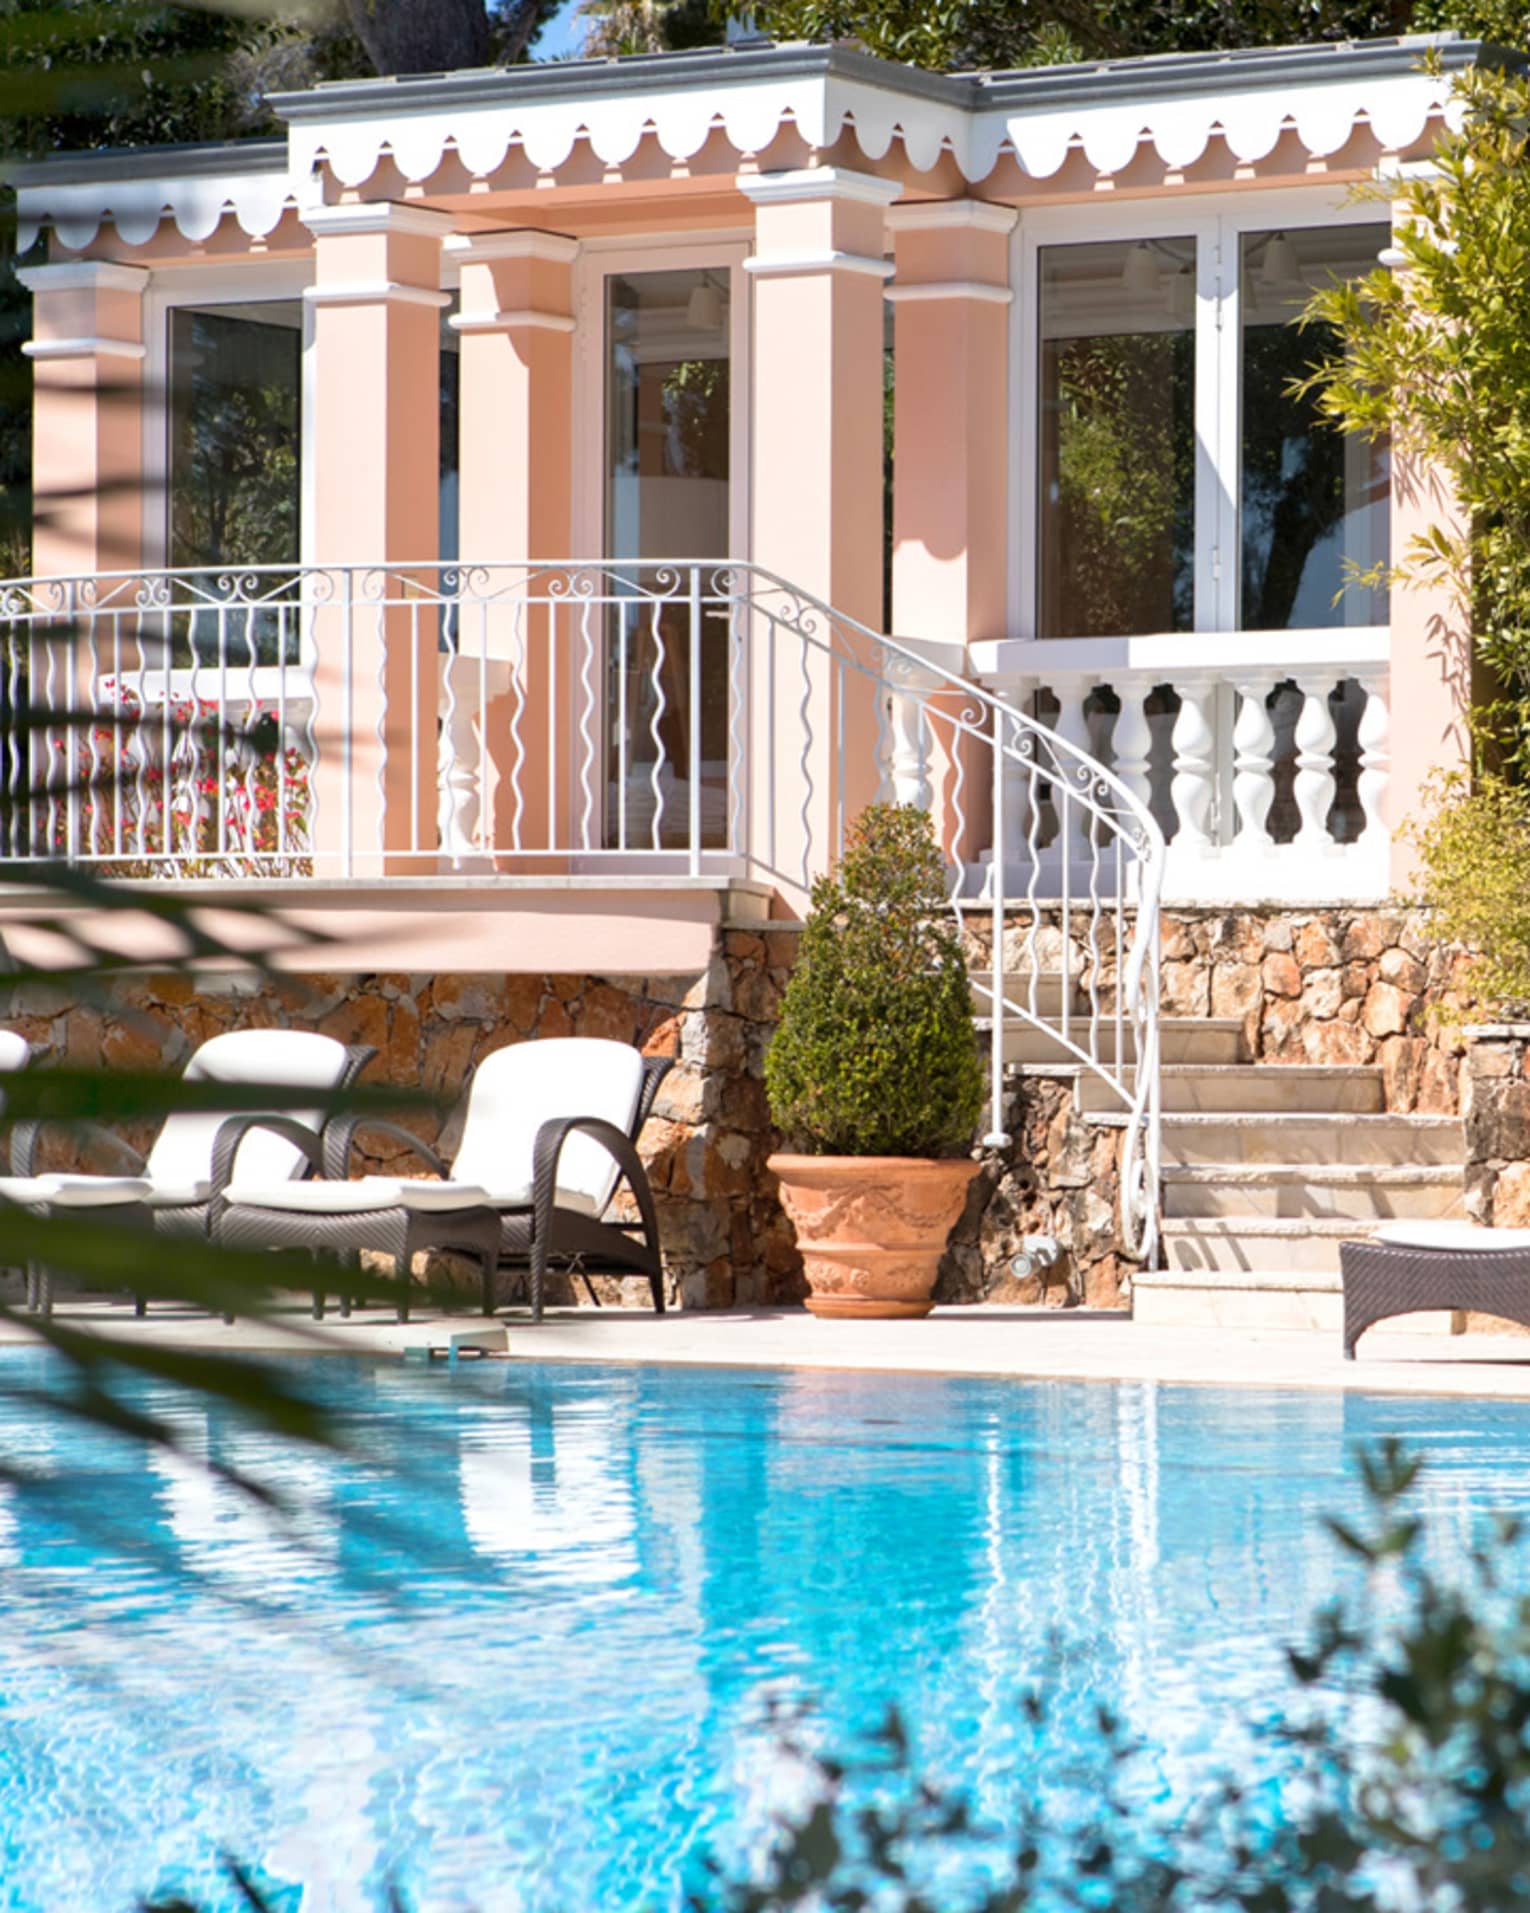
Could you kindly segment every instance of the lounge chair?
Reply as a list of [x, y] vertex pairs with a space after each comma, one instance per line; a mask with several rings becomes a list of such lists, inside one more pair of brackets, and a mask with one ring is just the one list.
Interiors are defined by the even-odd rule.
[[[363, 1250], [391, 1255], [398, 1280], [407, 1282], [413, 1256], [421, 1250], [456, 1250], [480, 1259], [482, 1311], [494, 1312], [497, 1267], [508, 1264], [528, 1268], [533, 1318], [541, 1319], [548, 1265], [560, 1261], [589, 1283], [592, 1270], [646, 1276], [657, 1313], [664, 1310], [662, 1268], [654, 1202], [635, 1144], [671, 1060], [645, 1057], [630, 1045], [599, 1039], [530, 1040], [498, 1050], [480, 1062], [469, 1085], [462, 1139], [451, 1166], [405, 1129], [364, 1117], [337, 1119], [325, 1136], [325, 1180], [261, 1186], [241, 1172], [229, 1189], [216, 1227], [219, 1240], [243, 1248], [304, 1248], [334, 1254], [354, 1266]], [[343, 1181], [356, 1135], [361, 1128], [389, 1134], [421, 1156], [439, 1181], [372, 1176]], [[638, 1210], [636, 1223], [610, 1218], [611, 1201], [624, 1179]]]
[[1357, 1341], [1368, 1328], [1384, 1320], [1423, 1311], [1472, 1311], [1495, 1315], [1530, 1327], [1530, 1230], [1482, 1228], [1459, 1220], [1384, 1223], [1371, 1239], [1340, 1243], [1344, 1304], [1343, 1346], [1345, 1359], [1354, 1360]]
[[[303, 1092], [332, 1092], [349, 1087], [376, 1052], [313, 1032], [265, 1029], [225, 1033], [199, 1045], [182, 1075], [186, 1083], [275, 1084], [292, 1091], [292, 1101], [259, 1112], [182, 1111], [167, 1117], [146, 1159], [118, 1136], [96, 1125], [81, 1125], [99, 1146], [112, 1150], [133, 1173], [114, 1175], [83, 1173], [35, 1174], [35, 1157], [42, 1124], [19, 1124], [13, 1141], [11, 1177], [0, 1177], [0, 1197], [46, 1214], [90, 1213], [100, 1222], [143, 1228], [171, 1237], [207, 1238], [224, 1190], [236, 1173], [272, 1183], [309, 1174], [321, 1164], [321, 1136], [328, 1113], [299, 1106]], [[49, 1311], [52, 1287], [47, 1270], [31, 1272], [29, 1304]], [[140, 1292], [134, 1297], [137, 1314], [144, 1315], [148, 1297]]]

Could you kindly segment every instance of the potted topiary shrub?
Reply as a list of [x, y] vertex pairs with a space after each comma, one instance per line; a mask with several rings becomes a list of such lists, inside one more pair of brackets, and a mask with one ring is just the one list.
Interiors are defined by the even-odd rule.
[[770, 1110], [788, 1151], [769, 1158], [801, 1249], [810, 1290], [807, 1308], [820, 1316], [921, 1316], [929, 1314], [939, 1262], [978, 1165], [969, 1158], [985, 1092], [965, 961], [946, 903], [943, 866], [929, 815], [911, 807], [880, 805], [868, 809], [850, 830], [838, 870], [816, 882], [798, 956], [764, 1066]]

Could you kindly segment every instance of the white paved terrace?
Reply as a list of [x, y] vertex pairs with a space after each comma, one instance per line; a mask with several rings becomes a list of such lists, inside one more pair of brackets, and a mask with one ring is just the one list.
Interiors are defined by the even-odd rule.
[[[1343, 1362], [1337, 1334], [1292, 1330], [1252, 1331], [1145, 1327], [1120, 1314], [993, 1305], [939, 1310], [923, 1322], [826, 1322], [794, 1310], [672, 1313], [658, 1319], [650, 1313], [616, 1309], [551, 1311], [540, 1326], [512, 1311], [495, 1319], [507, 1329], [510, 1359], [876, 1370], [1078, 1381], [1146, 1381], [1240, 1388], [1289, 1388], [1530, 1399], [1530, 1336], [1458, 1335], [1378, 1329], [1365, 1338], [1356, 1363]], [[269, 1320], [233, 1324], [161, 1302], [140, 1322], [126, 1303], [84, 1299], [60, 1304], [59, 1321], [185, 1348], [402, 1356], [403, 1350], [484, 1324], [471, 1314], [425, 1312], [405, 1326], [380, 1309], [313, 1325], [300, 1302]], [[24, 1322], [0, 1321], [0, 1347], [32, 1341]]]

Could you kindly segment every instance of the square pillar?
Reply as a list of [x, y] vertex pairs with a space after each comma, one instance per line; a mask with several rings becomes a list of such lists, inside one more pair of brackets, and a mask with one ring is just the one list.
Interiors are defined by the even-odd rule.
[[[886, 208], [902, 188], [879, 177], [829, 167], [738, 177], [738, 186], [755, 208], [755, 253], [744, 265], [752, 281], [751, 556], [755, 563], [875, 633], [883, 629], [883, 285], [891, 270], [885, 255]], [[817, 621], [818, 645], [780, 624], [771, 643], [767, 622], [756, 616], [751, 634], [750, 719], [751, 857], [762, 874], [796, 895], [838, 855], [844, 826], [878, 795], [887, 757], [885, 698], [867, 672], [881, 669], [874, 638]]]
[[[1418, 808], [1422, 789], [1433, 770], [1468, 770], [1472, 764], [1470, 727], [1474, 657], [1469, 611], [1449, 582], [1393, 586], [1389, 601], [1390, 663], [1387, 701], [1382, 704], [1379, 684], [1369, 683], [1362, 730], [1362, 790], [1369, 830], [1383, 817], [1390, 834], [1390, 879], [1393, 890], [1408, 896], [1416, 884], [1417, 856], [1401, 829]], [[1393, 564], [1405, 559], [1420, 537], [1436, 527], [1457, 538], [1466, 530], [1448, 474], [1393, 451], [1391, 468], [1390, 553]], [[1434, 169], [1428, 161], [1389, 168], [1392, 177], [1403, 181]], [[1380, 257], [1393, 272], [1406, 276], [1405, 255], [1395, 246]], [[1391, 204], [1394, 236], [1408, 216], [1407, 201], [1397, 197]]]
[[897, 272], [885, 295], [895, 304], [895, 398], [893, 630], [906, 638], [962, 644], [1004, 635], [1006, 629], [1009, 466], [1009, 237], [1019, 219], [1015, 209], [969, 200], [897, 206], [888, 215]]
[[318, 207], [303, 217], [315, 237], [315, 282], [306, 295], [314, 309], [314, 443], [304, 449], [315, 470], [314, 562], [335, 569], [332, 598], [313, 617], [319, 753], [316, 775], [315, 847], [321, 874], [430, 873], [438, 840], [437, 712], [441, 613], [435, 602], [438, 547], [440, 311], [450, 300], [440, 289], [440, 253], [453, 221], [428, 209], [385, 202]]
[[546, 606], [525, 606], [522, 591], [543, 595], [552, 579], [533, 575], [537, 564], [560, 564], [571, 556], [573, 405], [573, 273], [579, 242], [556, 232], [526, 229], [456, 235], [446, 248], [461, 264], [460, 312], [451, 323], [460, 336], [459, 547], [464, 578], [473, 590], [501, 601], [475, 608], [462, 624], [459, 655], [451, 664], [452, 754], [458, 790], [466, 801], [456, 826], [474, 864], [516, 868], [515, 855], [572, 845], [568, 778], [558, 779], [556, 764], [570, 765], [579, 727], [573, 702], [578, 676], [566, 611], [558, 623]]
[[32, 574], [39, 577], [79, 576], [140, 566], [144, 533], [143, 466], [143, 295], [150, 279], [147, 270], [104, 261], [84, 260], [22, 269], [17, 276], [33, 297], [33, 337], [21, 347], [34, 366], [33, 437], [34, 520]]
[[[1019, 216], [1013, 208], [964, 199], [894, 207], [889, 214], [897, 271], [887, 293], [895, 312], [893, 631], [903, 639], [951, 646], [959, 659], [973, 640], [1003, 636], [1006, 629], [1009, 532], [1009, 382], [1010, 238]], [[944, 851], [957, 864], [974, 864], [991, 840], [991, 753], [950, 723], [931, 722], [930, 790]], [[956, 788], [957, 756], [964, 758], [962, 818], [945, 799]], [[954, 694], [934, 700], [953, 715], [960, 701]]]

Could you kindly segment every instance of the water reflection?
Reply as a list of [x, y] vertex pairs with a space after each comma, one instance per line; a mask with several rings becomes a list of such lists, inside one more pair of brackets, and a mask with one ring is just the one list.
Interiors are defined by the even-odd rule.
[[[1520, 1406], [914, 1378], [485, 1366], [455, 1377], [335, 1364], [323, 1374], [356, 1451], [347, 1461], [274, 1444], [220, 1409], [200, 1411], [145, 1385], [139, 1405], [178, 1420], [191, 1451], [260, 1476], [285, 1499], [278, 1513], [199, 1471], [16, 1409], [0, 1409], [0, 1441], [27, 1478], [0, 1496], [0, 1907], [116, 1913], [152, 1888], [215, 1891], [215, 1857], [226, 1846], [304, 1892], [303, 1908], [370, 1909], [395, 1877], [421, 1908], [671, 1906], [698, 1842], [738, 1851], [801, 1783], [768, 1721], [780, 1703], [812, 1708], [808, 1737], [838, 1747], [899, 1703], [925, 1762], [1000, 1819], [1094, 1738], [1102, 1698], [1151, 1749], [1136, 1785], [1156, 1800], [1186, 1796], [1217, 1769], [1279, 1759], [1248, 1726], [1284, 1694], [1281, 1647], [1340, 1572], [1318, 1516], [1358, 1502], [1349, 1450], [1390, 1430], [1429, 1445], [1436, 1552], [1447, 1562], [1482, 1509], [1530, 1501], [1530, 1415]], [[1047, 1741], [1034, 1748], [1019, 1725], [1016, 1695], [1042, 1677], [1054, 1695]]]

